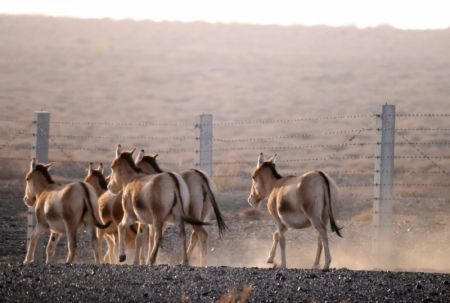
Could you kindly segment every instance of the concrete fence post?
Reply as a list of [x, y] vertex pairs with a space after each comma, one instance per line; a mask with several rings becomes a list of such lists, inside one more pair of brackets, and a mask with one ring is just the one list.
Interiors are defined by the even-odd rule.
[[[36, 111], [34, 119], [32, 122], [32, 133], [31, 152], [30, 159], [35, 158], [38, 163], [48, 163], [49, 137], [49, 128], [50, 116], [49, 112], [41, 111]], [[29, 207], [27, 213], [27, 249], [29, 244], [30, 238], [35, 225], [34, 207]]]
[[213, 116], [210, 114], [202, 114], [197, 117], [195, 125], [195, 135], [196, 145], [195, 156], [194, 161], [195, 167], [207, 173], [210, 177], [212, 176], [213, 140]]
[[374, 180], [373, 222], [374, 230], [374, 239], [378, 247], [382, 244], [388, 244], [391, 239], [392, 231], [392, 204], [394, 176], [394, 163], [395, 131], [395, 105], [390, 105], [386, 104], [381, 106], [380, 110], [377, 116], [377, 141], [375, 153]]

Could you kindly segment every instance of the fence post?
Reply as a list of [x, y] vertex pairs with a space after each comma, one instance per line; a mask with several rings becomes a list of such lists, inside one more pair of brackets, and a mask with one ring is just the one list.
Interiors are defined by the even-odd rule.
[[195, 167], [205, 172], [210, 176], [212, 176], [212, 160], [213, 150], [212, 152], [213, 144], [213, 118], [212, 114], [202, 114], [197, 117], [195, 125], [196, 141], [195, 160]]
[[[35, 117], [32, 124], [32, 132], [31, 155], [31, 159], [35, 158], [37, 162], [48, 163], [49, 136], [49, 128], [50, 116], [49, 112], [41, 111], [35, 111]], [[34, 207], [29, 207], [27, 213], [27, 248], [28, 248], [31, 235], [35, 224]]]
[[391, 239], [392, 217], [392, 197], [394, 178], [394, 158], [395, 136], [395, 105], [390, 105], [386, 104], [381, 106], [379, 114], [377, 116], [377, 141], [375, 155], [374, 188], [373, 215], [373, 221], [375, 241], [375, 245], [379, 248], [381, 244], [388, 244]]

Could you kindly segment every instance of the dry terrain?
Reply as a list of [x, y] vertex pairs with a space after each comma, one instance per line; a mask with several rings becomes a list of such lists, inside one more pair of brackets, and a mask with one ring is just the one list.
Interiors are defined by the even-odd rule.
[[[366, 29], [290, 26], [252, 26], [239, 24], [167, 23], [12, 16], [0, 16], [0, 297], [5, 301], [206, 301], [214, 301], [233, 289], [253, 302], [318, 301], [450, 302], [450, 180], [450, 142], [450, 29], [433, 31], [402, 31], [386, 26]], [[32, 122], [34, 110], [48, 110], [51, 114], [49, 159], [56, 163], [52, 173], [60, 181], [75, 180], [84, 177], [88, 161], [110, 162], [117, 142], [159, 153], [162, 168], [179, 169], [193, 166], [196, 146], [194, 127], [196, 114], [208, 113], [214, 114], [214, 140], [213, 177], [219, 188], [218, 199], [231, 230], [220, 240], [214, 226], [210, 227], [208, 269], [161, 265], [154, 268], [126, 266], [93, 265], [85, 232], [79, 232], [79, 254], [75, 265], [24, 266], [26, 227], [25, 207], [22, 200], [32, 137]], [[274, 225], [265, 212], [250, 212], [246, 200], [250, 184], [250, 173], [260, 151], [280, 154], [277, 166], [283, 175], [321, 168], [330, 173], [339, 185], [341, 197], [336, 210], [339, 225], [343, 226], [343, 239], [331, 235], [332, 266], [337, 269], [326, 273], [300, 269], [312, 267], [317, 235], [311, 230], [289, 231], [287, 235], [288, 270], [270, 269], [265, 260], [271, 244]], [[393, 229], [391, 245], [381, 252], [373, 243], [372, 212], [374, 152], [376, 148], [376, 113], [381, 103], [394, 103], [400, 115], [397, 119]], [[168, 227], [158, 264], [176, 264], [179, 258], [176, 231]], [[59, 263], [63, 262], [67, 247], [63, 239], [58, 249]], [[44, 244], [42, 240], [38, 262], [42, 265]]]
[[[274, 227], [264, 214], [252, 214], [246, 210], [244, 194], [220, 195], [219, 200], [228, 216], [227, 222], [231, 229], [223, 239], [219, 239], [215, 227], [210, 227], [208, 268], [169, 266], [163, 264], [177, 264], [179, 260], [178, 237], [175, 228], [169, 227], [165, 232], [162, 250], [156, 267], [121, 265], [92, 265], [93, 258], [88, 238], [84, 231], [79, 231], [78, 254], [74, 265], [63, 265], [66, 252], [65, 237], [58, 248], [59, 265], [43, 266], [44, 240], [39, 246], [37, 265], [21, 266], [25, 253], [25, 241], [26, 219], [24, 215], [25, 208], [19, 195], [23, 190], [21, 182], [1, 182], [0, 250], [0, 295], [4, 302], [51, 302], [62, 300], [72, 302], [84, 301], [139, 302], [151, 301], [166, 302], [209, 302], [221, 299], [230, 302], [247, 299], [251, 302], [278, 302], [282, 301], [321, 302], [330, 301], [411, 302], [445, 302], [450, 300], [449, 225], [448, 215], [442, 214], [433, 223], [420, 221], [416, 216], [403, 214], [397, 216], [394, 228], [394, 246], [386, 250], [387, 254], [380, 256], [372, 246], [371, 238], [370, 215], [351, 216], [349, 209], [341, 211], [338, 223], [343, 226], [344, 239], [331, 235], [332, 267], [336, 269], [326, 273], [299, 268], [310, 268], [313, 260], [316, 235], [313, 230], [291, 231], [287, 234], [288, 270], [272, 269], [264, 262], [271, 244], [271, 237]], [[437, 216], [437, 212], [427, 213], [426, 217]]]

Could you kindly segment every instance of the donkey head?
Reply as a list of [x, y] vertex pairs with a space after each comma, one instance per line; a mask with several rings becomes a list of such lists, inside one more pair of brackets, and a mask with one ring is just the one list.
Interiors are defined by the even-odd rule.
[[49, 184], [55, 184], [51, 177], [48, 171], [52, 164], [37, 164], [35, 158], [32, 158], [30, 165], [30, 169], [26, 176], [26, 186], [24, 198], [24, 201], [27, 206], [33, 206], [36, 200], [36, 196]]
[[116, 156], [111, 165], [111, 173], [109, 182], [107, 187], [113, 194], [118, 194], [126, 184], [133, 174], [140, 173], [141, 171], [135, 164], [133, 160], [133, 154], [135, 149], [128, 152], [122, 152], [120, 143], [116, 150]]
[[86, 182], [90, 184], [94, 187], [96, 191], [98, 196], [100, 196], [103, 192], [107, 190], [107, 188], [108, 182], [107, 182], [105, 177], [103, 174], [103, 165], [101, 162], [96, 169], [93, 168], [93, 164], [91, 161], [89, 164], [88, 173], [84, 180]]
[[260, 202], [270, 194], [269, 183], [275, 171], [276, 174], [275, 165], [274, 163], [277, 156], [277, 154], [271, 157], [268, 161], [264, 161], [263, 153], [260, 153], [257, 163], [256, 167], [252, 174], [252, 184], [250, 194], [248, 198], [248, 203], [253, 207], [259, 207]]
[[162, 171], [158, 165], [156, 161], [158, 154], [152, 155], [154, 156], [146, 155], [143, 149], [142, 149], [138, 155], [135, 160], [136, 166], [141, 169], [144, 173], [149, 174], [161, 173]]

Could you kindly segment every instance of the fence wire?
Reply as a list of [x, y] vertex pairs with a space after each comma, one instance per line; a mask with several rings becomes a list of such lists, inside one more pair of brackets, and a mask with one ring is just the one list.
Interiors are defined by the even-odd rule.
[[[214, 160], [208, 164], [214, 167], [213, 178], [219, 181], [235, 180], [239, 186], [245, 180], [249, 182], [251, 170], [255, 165], [257, 159], [250, 159], [246, 152], [258, 151], [279, 151], [284, 153], [277, 162], [283, 175], [300, 175], [311, 167], [316, 168], [325, 167], [328, 173], [339, 180], [339, 186], [343, 191], [365, 199], [375, 199], [371, 194], [358, 194], [359, 190], [369, 192], [376, 185], [373, 181], [373, 161], [379, 157], [374, 154], [376, 132], [382, 130], [374, 127], [377, 114], [356, 114], [310, 117], [301, 117], [290, 119], [247, 119], [232, 121], [216, 121], [211, 124], [214, 128], [213, 146]], [[86, 165], [90, 162], [99, 162], [108, 163], [113, 159], [107, 159], [114, 151], [115, 147], [107, 142], [119, 142], [130, 146], [137, 145], [149, 152], [162, 154], [165, 160], [158, 162], [168, 167], [192, 166], [198, 138], [194, 135], [195, 123], [187, 121], [175, 122], [148, 121], [140, 122], [79, 121], [50, 120], [51, 132], [49, 139], [50, 160], [61, 165]], [[426, 178], [439, 178], [450, 174], [450, 153], [442, 151], [450, 147], [449, 134], [450, 128], [439, 126], [416, 127], [399, 123], [395, 130], [398, 140], [394, 143], [397, 148], [408, 148], [407, 152], [397, 152], [393, 158], [397, 160], [394, 174], [398, 180], [392, 184], [396, 188], [426, 188], [443, 190], [450, 187], [450, 183], [443, 180]], [[26, 121], [0, 118], [2, 124], [23, 124], [25, 127], [10, 126], [0, 142], [0, 161], [28, 161], [31, 148], [31, 121]], [[447, 123], [450, 113], [396, 113], [398, 120], [420, 118], [431, 120], [440, 119]], [[320, 129], [306, 129], [293, 133], [291, 128], [286, 129], [291, 133], [277, 133], [276, 125], [281, 125], [322, 121]], [[440, 199], [425, 195], [397, 196], [393, 200], [410, 199]], [[245, 133], [259, 128], [264, 129], [266, 134], [253, 136]], [[120, 129], [138, 128], [142, 133], [131, 133]], [[157, 133], [153, 134], [151, 128], [158, 128]], [[239, 127], [248, 125], [254, 127], [239, 129]], [[431, 182], [417, 182], [421, 178]], [[433, 153], [427, 149], [434, 146]], [[414, 168], [407, 165], [414, 162]], [[104, 131], [104, 127], [109, 127], [108, 132]], [[298, 154], [302, 150], [307, 154]], [[419, 138], [422, 133], [427, 135]], [[350, 165], [351, 169], [343, 165]]]

